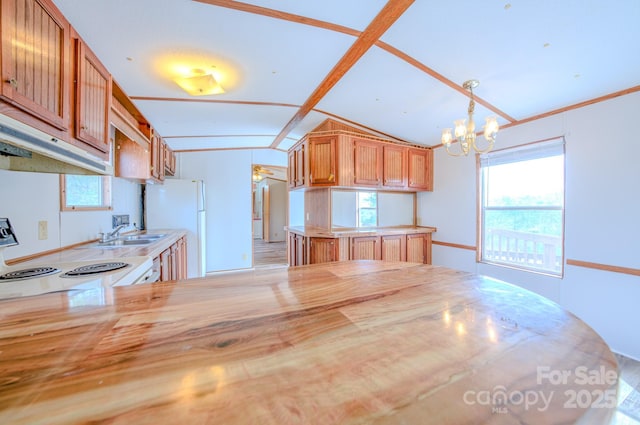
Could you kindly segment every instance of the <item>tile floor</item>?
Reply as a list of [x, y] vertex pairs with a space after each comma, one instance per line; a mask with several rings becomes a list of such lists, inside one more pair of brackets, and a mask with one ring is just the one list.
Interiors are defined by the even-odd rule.
[[617, 411], [611, 425], [640, 425], [640, 362], [621, 355], [616, 354], [620, 371], [620, 381], [618, 391], [618, 398], [619, 402]]

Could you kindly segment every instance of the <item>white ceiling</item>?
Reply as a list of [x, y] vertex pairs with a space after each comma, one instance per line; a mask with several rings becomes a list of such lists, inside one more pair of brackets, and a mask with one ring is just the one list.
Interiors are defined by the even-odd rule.
[[[478, 126], [486, 115], [495, 114], [480, 103], [497, 109], [501, 126], [627, 89], [640, 91], [640, 0], [484, 0], [415, 1], [361, 57], [289, 132], [281, 133], [362, 33], [388, 2], [380, 0], [248, 0], [244, 3], [224, 0], [53, 0], [149, 121], [175, 150], [272, 146], [278, 134], [284, 137], [277, 148], [285, 150], [328, 117], [369, 128], [399, 139], [430, 146], [438, 144], [442, 127], [451, 127], [454, 119], [465, 117], [468, 100], [460, 86], [465, 80], [476, 78], [481, 84], [474, 92], [480, 100], [475, 109]], [[226, 93], [218, 95], [190, 97], [172, 81], [171, 63], [191, 59], [216, 67]], [[317, 25], [302, 24], [303, 18], [312, 18]]]

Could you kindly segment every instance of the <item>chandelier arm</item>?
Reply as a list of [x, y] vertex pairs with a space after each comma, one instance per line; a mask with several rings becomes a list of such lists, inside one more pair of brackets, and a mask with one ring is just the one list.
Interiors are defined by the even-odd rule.
[[492, 149], [494, 144], [494, 140], [492, 139], [493, 140], [488, 140], [488, 146], [484, 149], [479, 149], [474, 139], [473, 148], [476, 152], [480, 154], [484, 154], [490, 152]]
[[462, 151], [455, 153], [451, 152], [450, 147], [449, 145], [445, 145], [447, 153], [451, 156], [458, 157], [467, 155]]

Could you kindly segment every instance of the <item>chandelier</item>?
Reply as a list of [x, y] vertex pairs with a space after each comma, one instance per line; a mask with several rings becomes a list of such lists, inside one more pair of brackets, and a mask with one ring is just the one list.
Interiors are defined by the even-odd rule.
[[460, 151], [456, 153], [450, 151], [450, 147], [453, 140], [451, 128], [443, 128], [441, 142], [446, 148], [448, 154], [454, 156], [460, 156], [467, 155], [472, 147], [476, 153], [487, 153], [492, 149], [499, 127], [495, 116], [491, 116], [486, 118], [484, 129], [484, 137], [487, 143], [487, 148], [481, 149], [477, 146], [476, 141], [475, 123], [473, 117], [475, 104], [473, 91], [479, 84], [478, 80], [473, 79], [464, 82], [463, 87], [470, 92], [470, 100], [468, 108], [468, 123], [465, 119], [461, 119], [454, 121], [455, 128], [454, 131], [455, 139], [460, 143]]

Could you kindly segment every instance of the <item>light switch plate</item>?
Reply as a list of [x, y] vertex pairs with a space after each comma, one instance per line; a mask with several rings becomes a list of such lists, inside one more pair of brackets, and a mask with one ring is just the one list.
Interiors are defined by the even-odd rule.
[[38, 224], [38, 239], [40, 240], [44, 240], [48, 239], [48, 222], [46, 221], [39, 221]]

